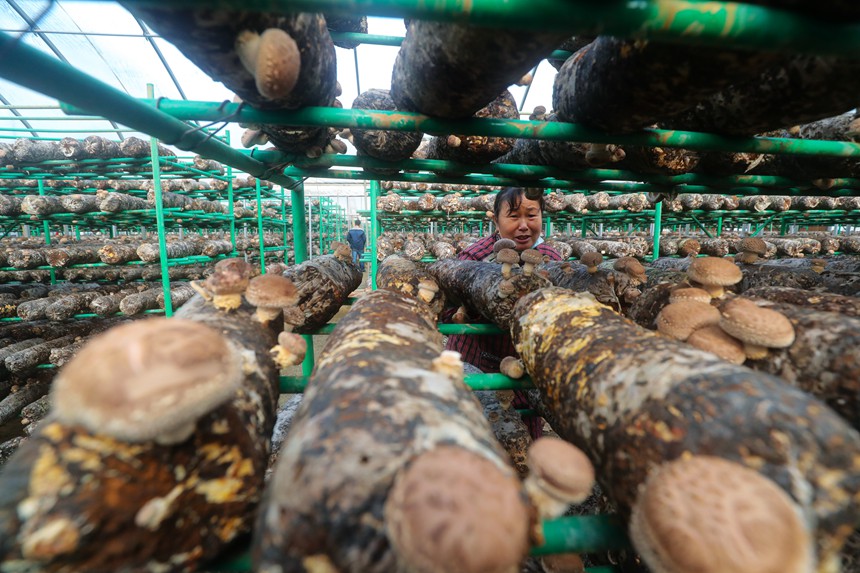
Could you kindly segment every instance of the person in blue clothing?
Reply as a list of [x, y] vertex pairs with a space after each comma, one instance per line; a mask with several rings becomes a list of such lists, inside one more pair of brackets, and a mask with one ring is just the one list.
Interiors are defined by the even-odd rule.
[[346, 239], [352, 251], [352, 259], [357, 268], [363, 273], [364, 271], [364, 263], [360, 262], [360, 258], [364, 251], [366, 243], [366, 235], [364, 231], [361, 227], [361, 222], [359, 218], [354, 221], [355, 227], [348, 231]]

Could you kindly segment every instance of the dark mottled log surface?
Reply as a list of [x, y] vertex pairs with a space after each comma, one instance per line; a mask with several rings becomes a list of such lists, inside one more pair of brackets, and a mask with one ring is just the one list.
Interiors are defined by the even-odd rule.
[[[29, 382], [21, 386], [18, 391], [10, 394], [0, 401], [0, 424], [3, 424], [17, 417], [21, 409], [47, 393], [50, 387], [50, 380], [38, 379]], [[4, 480], [0, 477], [0, 484]], [[2, 548], [2, 542], [0, 542], [0, 548]], [[0, 494], [0, 499], [2, 499], [2, 494]]]
[[87, 342], [86, 338], [68, 345], [57, 348], [52, 348], [49, 353], [48, 362], [58, 367], [61, 367], [74, 357], [84, 346]]
[[145, 199], [123, 193], [113, 192], [107, 192], [105, 193], [99, 192], [98, 196], [99, 200], [99, 210], [107, 212], [117, 212], [129, 210], [143, 210], [151, 208]]
[[9, 265], [18, 269], [29, 269], [44, 265], [46, 262], [42, 250], [38, 249], [28, 249], [13, 249], [7, 252], [7, 260]]
[[138, 245], [124, 244], [106, 244], [99, 248], [98, 254], [101, 262], [108, 264], [119, 264], [137, 260], [140, 260], [136, 251]]
[[424, 21], [411, 21], [395, 62], [391, 84], [391, 95], [399, 109], [420, 112], [432, 116], [448, 118], [467, 118], [485, 106], [534, 67], [565, 39], [564, 33], [505, 30], [451, 23]]
[[480, 315], [504, 329], [508, 328], [514, 306], [519, 298], [530, 292], [550, 285], [549, 280], [535, 273], [527, 277], [518, 269], [513, 269], [509, 280], [513, 283], [514, 293], [503, 298], [499, 297], [499, 285], [504, 280], [501, 271], [501, 264], [478, 261], [467, 261], [455, 259], [447, 259], [433, 263], [428, 268], [428, 272], [435, 277], [447, 300], [465, 306], [471, 315]]
[[743, 278], [740, 283], [729, 288], [740, 293], [756, 287], [773, 286], [807, 289], [820, 288], [824, 285], [820, 275], [808, 268], [786, 268], [766, 263], [764, 264], [742, 265]]
[[[187, 283], [178, 283], [170, 285], [170, 298], [173, 310], [175, 310], [192, 298], [195, 292], [193, 288]], [[156, 298], [156, 301], [158, 308], [165, 309], [165, 299], [163, 290]]]
[[[229, 542], [250, 531], [250, 521], [261, 494], [277, 400], [277, 371], [268, 353], [276, 335], [252, 319], [253, 308], [246, 305], [228, 314], [220, 313], [197, 297], [196, 304], [188, 304], [177, 316], [202, 322], [222, 333], [243, 352], [244, 380], [232, 398], [200, 419], [191, 438], [175, 446], [159, 445], [152, 441], [132, 444], [46, 419], [5, 465], [0, 480], [0, 563], [6, 567], [12, 562], [52, 572], [162, 571], [194, 569], [196, 565], [217, 555]], [[45, 561], [22, 561], [22, 547], [32, 546], [35, 536], [53, 523], [71, 536], [41, 552]], [[21, 503], [33, 508], [22, 523]], [[146, 527], [135, 525], [135, 519], [145, 520]]]
[[[481, 135], [453, 135], [433, 137], [427, 150], [427, 159], [435, 159], [448, 160], [472, 164], [477, 163], [487, 163], [511, 150], [515, 142], [515, 138], [490, 137]], [[509, 91], [505, 90], [484, 107], [474, 113], [474, 117], [483, 118], [496, 118], [519, 119], [519, 114], [515, 100]]]
[[15, 163], [36, 163], [53, 160], [64, 160], [65, 158], [60, 149], [58, 142], [53, 141], [28, 139], [22, 138], [16, 140], [12, 147], [12, 157]]
[[98, 254], [100, 246], [96, 245], [64, 245], [54, 248], [47, 248], [43, 250], [43, 255], [48, 265], [55, 267], [64, 267], [75, 264], [83, 264], [100, 262]]
[[818, 547], [818, 563], [824, 565], [836, 559], [844, 541], [857, 522], [860, 497], [860, 476], [855, 469], [860, 458], [860, 435], [820, 401], [775, 377], [722, 361], [709, 354], [642, 329], [598, 303], [590, 296], [552, 288], [525, 297], [516, 309], [511, 334], [545, 405], [555, 414], [555, 431], [587, 452], [595, 466], [601, 486], [623, 514], [628, 513], [645, 478], [653, 467], [686, 454], [705, 454], [729, 459], [754, 469], [784, 488], [804, 514]]
[[645, 173], [654, 174], [676, 175], [690, 172], [695, 169], [699, 161], [699, 156], [697, 152], [684, 149], [660, 147], [624, 146], [625, 157], [613, 168], [629, 170]]
[[[410, 132], [383, 130], [366, 130], [354, 128], [350, 130], [353, 136], [353, 142], [359, 153], [383, 160], [396, 161], [410, 158], [421, 142], [423, 134], [419, 132]], [[382, 110], [395, 111], [397, 108], [388, 90], [380, 89], [370, 89], [360, 94], [352, 103], [352, 109]]]
[[155, 287], [140, 292], [127, 295], [120, 301], [119, 308], [122, 313], [128, 315], [133, 315], [141, 313], [145, 311], [159, 308], [158, 297], [164, 293], [162, 287]]
[[211, 240], [204, 243], [200, 251], [201, 254], [206, 256], [213, 257], [220, 255], [224, 255], [232, 253], [234, 249], [232, 243], [228, 240]]
[[476, 391], [475, 395], [481, 403], [484, 415], [490, 423], [495, 437], [499, 443], [506, 451], [519, 476], [524, 479], [528, 475], [527, 458], [527, 450], [532, 441], [529, 431], [520, 414], [512, 407], [505, 407], [500, 399], [501, 392], [491, 391]]
[[[182, 258], [198, 254], [200, 253], [201, 246], [199, 242], [195, 240], [180, 241], [168, 242], [166, 245], [166, 254], [168, 259]], [[160, 261], [159, 243], [144, 243], [139, 246], [136, 251], [140, 260], [151, 263]]]
[[60, 203], [64, 210], [73, 213], [85, 213], [98, 211], [99, 207], [100, 201], [96, 195], [73, 194], [60, 196]]
[[644, 289], [642, 293], [633, 303], [625, 315], [634, 322], [643, 327], [652, 330], [656, 329], [655, 319], [664, 306], [669, 305], [669, 297], [673, 289], [685, 278], [685, 274], [676, 281], [674, 280], [667, 282], [659, 282], [652, 285], [649, 278], [648, 287]]
[[[418, 299], [427, 304], [436, 317], [440, 314], [445, 305], [444, 293], [439, 288], [437, 281], [427, 271], [425, 267], [411, 260], [395, 255], [390, 255], [379, 264], [376, 282], [378, 288], [392, 290]], [[426, 290], [427, 285], [436, 288], [437, 292]], [[425, 289], [422, 293], [422, 282]]]
[[11, 343], [1, 348], [0, 349], [0, 378], [5, 378], [5, 359], [10, 356], [20, 351], [39, 345], [45, 341], [42, 337], [34, 337]]
[[844, 59], [801, 55], [785, 57], [776, 65], [768, 68], [757, 77], [745, 82], [734, 79], [731, 86], [700, 102], [686, 112], [662, 124], [665, 128], [721, 133], [733, 135], [752, 135], [838, 115], [856, 106], [857, 102], [856, 94], [860, 88], [860, 59]]
[[732, 82], [754, 76], [775, 56], [756, 53], [705, 47], [692, 47], [681, 50], [671, 44], [600, 36], [566, 61], [556, 76], [553, 93], [553, 107], [561, 120], [580, 123], [608, 131], [618, 133], [634, 131], [679, 113]]
[[491, 469], [513, 479], [515, 473], [495, 440], [480, 405], [462, 379], [434, 369], [433, 362], [442, 352], [442, 337], [435, 328], [435, 318], [424, 304], [393, 291], [379, 290], [362, 297], [339, 322], [319, 360], [301, 406], [292, 424], [266, 492], [255, 532], [252, 554], [256, 571], [282, 567], [286, 570], [305, 570], [309, 561], [326, 563], [327, 570], [374, 573], [410, 569], [388, 538], [385, 510], [389, 490], [411, 461], [444, 445], [460, 448], [486, 462]]
[[[307, 106], [331, 106], [335, 100], [336, 86], [336, 53], [322, 14], [261, 12], [233, 10], [187, 9], [162, 6], [149, 8], [134, 4], [125, 6], [146, 21], [162, 37], [176, 46], [180, 51], [213, 79], [222, 83], [244, 101], [255, 107], [263, 109], [295, 109]], [[271, 100], [258, 93], [254, 78], [239, 59], [234, 47], [237, 36], [245, 30], [261, 33], [269, 28], [281, 28], [294, 40], [301, 54], [301, 66], [296, 84], [289, 93], [280, 98]], [[326, 128], [288, 128], [274, 125], [262, 127], [272, 143], [287, 153], [300, 152], [319, 145], [322, 150], [326, 136]]]
[[587, 269], [584, 265], [577, 263], [566, 263], [551, 261], [542, 266], [548, 271], [548, 278], [553, 285], [577, 292], [589, 292], [600, 302], [619, 312], [625, 313], [630, 306], [640, 295], [639, 283], [626, 274], [611, 270], [600, 269], [593, 274], [588, 273]]
[[16, 310], [18, 317], [25, 321], [38, 320], [45, 318], [45, 310], [55, 301], [49, 297], [42, 298], [19, 303]]
[[314, 330], [326, 324], [340, 309], [348, 297], [361, 283], [362, 275], [350, 260], [340, 260], [334, 255], [323, 255], [288, 268], [283, 275], [291, 279], [298, 290], [299, 298], [298, 307], [305, 313], [305, 325], [295, 328], [295, 332], [306, 332]]
[[[337, 32], [367, 33], [368, 29], [367, 16], [362, 16], [357, 18], [349, 17], [338, 17], [325, 14], [325, 18], [327, 27], [330, 31]], [[359, 45], [359, 42], [343, 40], [334, 41], [335, 46], [348, 49], [352, 49]]]
[[[65, 346], [74, 342], [76, 338], [75, 334], [71, 334], [40, 343], [13, 353], [4, 359], [4, 366], [7, 371], [14, 374], [20, 374], [31, 371], [40, 364], [47, 363], [49, 358], [51, 349]], [[0, 423], [6, 420], [0, 419]]]
[[120, 312], [120, 303], [126, 296], [137, 293], [146, 288], [145, 284], [122, 290], [118, 292], [96, 297], [95, 299], [91, 301], [89, 307], [91, 311], [100, 316], [104, 317], [112, 315]]
[[24, 197], [16, 196], [0, 195], [0, 215], [9, 216], [14, 216], [22, 214], [21, 205]]
[[65, 296], [59, 297], [50, 305], [45, 310], [45, 316], [49, 319], [59, 321], [66, 320], [77, 314], [86, 312], [90, 303], [98, 297], [104, 295], [101, 291], [76, 293]]
[[770, 349], [767, 357], [761, 360], [749, 360], [744, 364], [751, 368], [771, 373], [824, 401], [856, 428], [860, 430], [860, 319], [814, 308], [807, 308], [787, 303], [757, 299], [755, 304], [780, 312], [792, 322], [795, 332], [795, 341], [790, 347], [783, 349]]
[[[573, 53], [592, 42], [595, 38], [594, 36], [575, 36], [569, 38], [555, 48], [559, 50], [569, 51]], [[556, 59], [548, 56], [547, 61], [549, 63], [558, 71], [567, 59]]]

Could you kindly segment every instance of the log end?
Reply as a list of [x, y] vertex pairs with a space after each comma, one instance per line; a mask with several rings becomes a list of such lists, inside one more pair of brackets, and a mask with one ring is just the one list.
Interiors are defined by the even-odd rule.
[[655, 573], [678, 573], [689, 570], [704, 573], [740, 570], [768, 573], [797, 573], [813, 571], [814, 541], [795, 502], [775, 483], [753, 470], [730, 461], [708, 456], [697, 456], [664, 464], [650, 475], [633, 508], [630, 525], [631, 538], [635, 547]]
[[401, 564], [410, 570], [431, 573], [458, 571], [465, 573], [514, 573], [527, 553], [529, 544], [529, 510], [522, 497], [520, 484], [513, 472], [505, 472], [488, 459], [461, 448], [452, 446], [441, 446], [421, 455], [396, 478], [385, 505], [385, 520], [390, 540]]

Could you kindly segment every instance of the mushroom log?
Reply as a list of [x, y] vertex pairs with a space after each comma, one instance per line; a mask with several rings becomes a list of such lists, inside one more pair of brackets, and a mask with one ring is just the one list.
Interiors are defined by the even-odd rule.
[[[539, 392], [542, 405], [559, 435], [582, 448], [593, 462], [602, 488], [625, 516], [630, 513], [650, 472], [675, 459], [702, 454], [736, 462], [772, 481], [789, 494], [791, 510], [801, 516], [804, 531], [797, 544], [807, 545], [819, 570], [838, 570], [838, 555], [846, 538], [860, 518], [860, 435], [822, 402], [773, 376], [728, 363], [709, 354], [638, 327], [584, 293], [574, 294], [555, 287], [524, 296], [513, 310], [512, 335], [516, 348]], [[716, 511], [725, 503], [721, 492], [702, 494], [678, 492], [685, 511]], [[700, 548], [705, 559], [722, 551], [719, 540], [707, 539]], [[660, 570], [661, 560], [651, 560], [648, 565]], [[710, 526], [715, 520], [704, 519], [700, 526]], [[779, 570], [795, 570], [796, 563]]]
[[477, 400], [463, 381], [462, 364], [456, 355], [442, 353], [442, 338], [435, 327], [435, 317], [422, 301], [393, 291], [379, 290], [361, 297], [337, 326], [319, 360], [301, 406], [294, 419], [266, 492], [255, 530], [252, 552], [256, 570], [300, 570], [352, 572], [399, 571], [502, 573], [515, 570], [528, 549], [530, 519], [521, 484], [504, 451], [499, 446]]

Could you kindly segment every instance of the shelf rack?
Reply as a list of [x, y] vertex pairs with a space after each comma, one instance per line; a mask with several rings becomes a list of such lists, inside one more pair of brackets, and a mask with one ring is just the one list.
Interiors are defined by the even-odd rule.
[[[308, 259], [302, 178], [370, 179], [370, 237], [378, 236], [379, 222], [375, 206], [380, 184], [363, 168], [373, 166], [371, 159], [324, 156], [312, 161], [267, 151], [238, 152], [189, 130], [183, 121], [196, 120], [409, 130], [438, 135], [453, 133], [687, 148], [695, 150], [742, 151], [860, 158], [860, 144], [768, 138], [732, 138], [691, 132], [648, 130], [625, 136], [612, 136], [571, 124], [502, 120], [443, 121], [418, 114], [315, 108], [286, 112], [263, 112], [217, 102], [174, 102], [167, 100], [136, 100], [21, 44], [7, 34], [0, 34], [0, 75], [65, 102], [65, 112], [97, 114], [142, 131], [187, 151], [194, 151], [291, 189], [296, 262]], [[570, 2], [566, 0], [474, 0], [466, 4], [458, 0], [440, 0], [431, 3], [400, 0], [244, 0], [244, 9], [322, 10], [335, 14], [365, 13], [371, 15], [406, 17], [541, 29], [551, 28], [584, 34], [595, 33], [646, 38], [689, 44], [804, 52], [812, 54], [854, 56], [860, 52], [860, 26], [809, 19], [796, 14], [748, 4], [671, 0], [618, 3]], [[420, 171], [385, 178], [418, 182], [443, 181], [463, 185], [511, 185], [566, 189], [669, 192], [689, 190], [739, 194], [804, 194], [815, 186], [810, 183], [745, 175], [715, 180], [693, 175], [661, 177], [594, 170], [572, 173], [543, 167], [511, 165], [461, 166], [412, 160], [383, 166]], [[557, 524], [564, 540], [551, 549], [583, 550], [576, 540], [586, 533], [560, 521], [546, 524], [547, 537]], [[834, 188], [821, 195], [860, 195], [858, 180], [839, 180]], [[589, 548], [622, 540], [623, 532], [603, 533]], [[397, 45], [394, 39], [355, 35], [356, 40]], [[442, 167], [458, 176], [437, 175], [430, 170]], [[208, 6], [232, 6], [238, 3], [222, 0]], [[296, 387], [302, 381], [284, 381], [285, 388]], [[659, 203], [653, 220], [661, 221]], [[302, 366], [305, 375], [311, 373], [307, 363]], [[370, 262], [376, 275], [376, 256]], [[284, 160], [295, 164], [283, 169]]]

